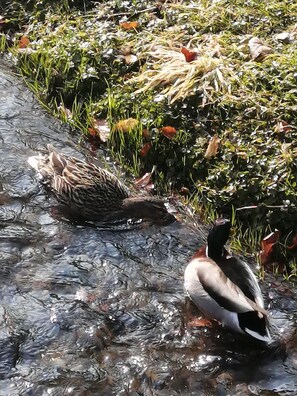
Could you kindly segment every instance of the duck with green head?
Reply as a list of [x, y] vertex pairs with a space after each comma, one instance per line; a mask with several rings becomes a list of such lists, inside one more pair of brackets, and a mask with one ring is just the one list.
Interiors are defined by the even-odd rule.
[[218, 219], [208, 234], [207, 245], [201, 248], [193, 257], [187, 266], [185, 272], [185, 288], [190, 298], [203, 314], [209, 318], [219, 321], [222, 325], [260, 341], [269, 342], [271, 338], [268, 327], [268, 314], [264, 307], [262, 294], [256, 278], [248, 264], [236, 257], [230, 255], [225, 248], [225, 244], [229, 237], [231, 226], [230, 220], [225, 219]]
[[48, 145], [48, 154], [41, 156], [33, 156], [28, 159], [29, 164], [38, 172], [41, 180], [53, 193], [60, 203], [67, 206], [71, 211], [75, 215], [82, 219], [90, 221], [117, 221], [127, 219], [139, 219], [148, 220], [160, 224], [168, 224], [174, 221], [175, 217], [167, 211], [163, 201], [157, 197], [145, 196], [130, 196], [127, 188], [112, 173], [93, 164], [82, 161], [76, 158], [64, 156], [63, 154], [57, 152], [53, 146]]

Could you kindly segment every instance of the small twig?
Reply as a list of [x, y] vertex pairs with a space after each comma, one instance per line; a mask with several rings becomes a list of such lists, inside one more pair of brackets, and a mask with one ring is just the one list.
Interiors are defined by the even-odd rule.
[[247, 210], [252, 209], [256, 209], [264, 207], [264, 208], [271, 209], [288, 209], [289, 207], [292, 208], [296, 208], [295, 205], [267, 205], [263, 203], [262, 203], [258, 205], [247, 206], [238, 208], [236, 208], [236, 211]]
[[122, 16], [127, 16], [130, 15], [130, 16], [129, 17], [128, 19], [132, 18], [138, 15], [139, 14], [151, 11], [157, 12], [156, 6], [152, 7], [150, 7], [146, 9], [137, 11], [135, 12], [131, 15], [130, 12], [125, 12], [114, 14], [109, 15], [106, 19], [111, 19], [115, 17]]

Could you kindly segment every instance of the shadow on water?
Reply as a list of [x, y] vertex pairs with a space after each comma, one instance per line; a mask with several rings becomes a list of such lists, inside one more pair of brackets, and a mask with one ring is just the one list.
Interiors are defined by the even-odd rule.
[[142, 224], [135, 224], [113, 227], [79, 224], [67, 221], [56, 212], [56, 202], [38, 185], [35, 173], [27, 163], [27, 158], [43, 150], [47, 143], [52, 143], [65, 154], [85, 158], [65, 132], [63, 126], [44, 112], [21, 82], [3, 66], [0, 75], [1, 94], [0, 101], [0, 278], [0, 395], [204, 395], [293, 395], [297, 387], [295, 322], [297, 309], [296, 294], [285, 282], [280, 288], [266, 279], [262, 286], [269, 303], [274, 321], [274, 332], [276, 336], [290, 341], [276, 348], [265, 349], [218, 327], [191, 326], [191, 317], [200, 315], [187, 301], [183, 288], [183, 272], [188, 259], [202, 242], [204, 235], [190, 224], [179, 222], [164, 227]]

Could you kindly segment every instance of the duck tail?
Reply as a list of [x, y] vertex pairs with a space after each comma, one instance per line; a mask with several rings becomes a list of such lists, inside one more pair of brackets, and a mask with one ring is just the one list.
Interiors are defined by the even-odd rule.
[[248, 311], [250, 312], [239, 313], [238, 316], [239, 325], [243, 332], [254, 338], [258, 340], [266, 343], [271, 341], [271, 337], [268, 328], [267, 317], [260, 312], [254, 311]]

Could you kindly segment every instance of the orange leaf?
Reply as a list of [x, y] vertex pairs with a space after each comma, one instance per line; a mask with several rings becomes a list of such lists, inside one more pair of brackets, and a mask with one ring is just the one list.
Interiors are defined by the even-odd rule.
[[24, 36], [21, 37], [19, 41], [19, 47], [22, 48], [26, 48], [30, 42], [30, 41], [28, 37], [24, 35]]
[[271, 233], [262, 240], [261, 243], [260, 260], [261, 264], [264, 265], [268, 264], [271, 261], [275, 248], [279, 241], [280, 232], [276, 229], [275, 231]]
[[151, 147], [151, 143], [147, 143], [141, 148], [140, 152], [140, 156], [142, 157], [145, 157], [148, 153]]
[[88, 128], [88, 131], [90, 135], [95, 137], [96, 135], [97, 137], [97, 133], [95, 129], [93, 128]]
[[210, 140], [206, 151], [204, 157], [207, 159], [209, 159], [217, 155], [219, 146], [220, 140], [217, 135], [214, 135]]
[[177, 132], [177, 131], [174, 127], [168, 126], [164, 126], [166, 127], [162, 127], [161, 131], [163, 135], [169, 139], [173, 139], [175, 136]]
[[136, 29], [138, 27], [139, 23], [136, 21], [129, 21], [131, 22], [127, 21], [129, 22], [124, 22], [120, 23], [120, 25], [123, 29], [128, 30]]
[[191, 62], [197, 58], [197, 52], [188, 50], [187, 48], [183, 47], [182, 46], [181, 51], [185, 57], [186, 62]]

